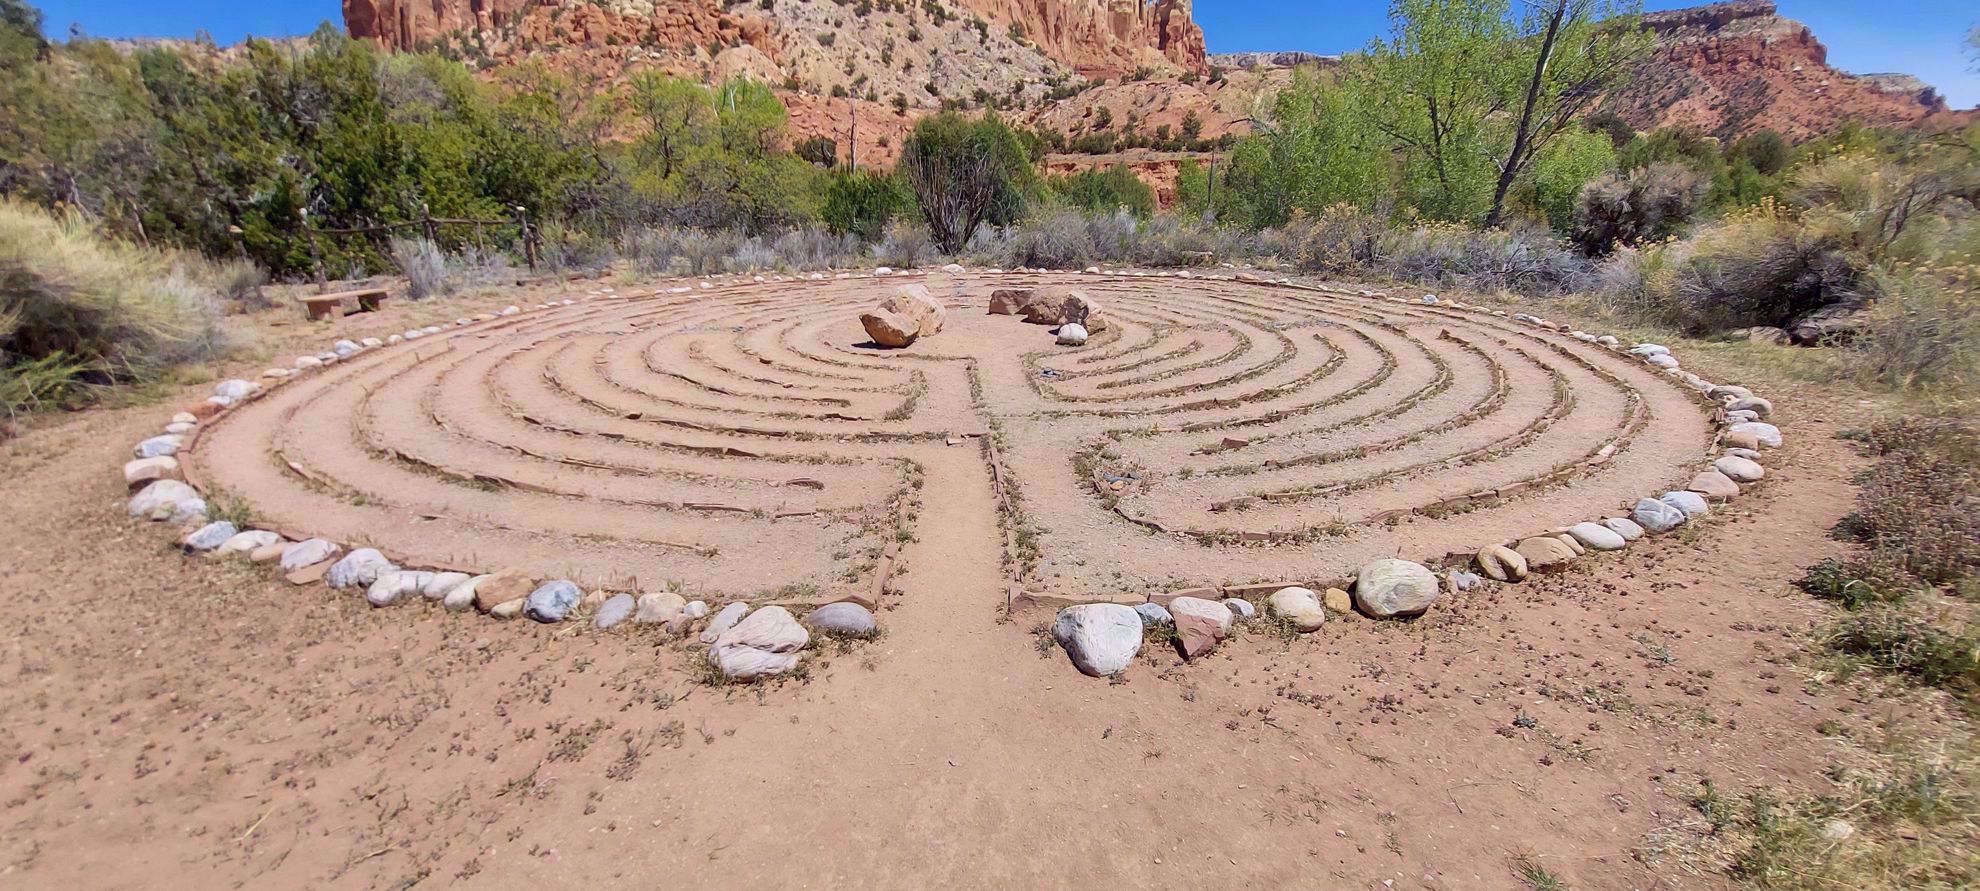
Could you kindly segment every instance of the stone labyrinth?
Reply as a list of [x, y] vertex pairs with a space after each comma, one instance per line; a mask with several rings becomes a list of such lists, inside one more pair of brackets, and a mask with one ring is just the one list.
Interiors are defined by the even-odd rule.
[[[1766, 411], [1727, 414], [1671, 356], [1460, 303], [1223, 276], [960, 272], [595, 291], [369, 348], [358, 343], [277, 371], [222, 413], [175, 425], [184, 476], [205, 497], [246, 501], [261, 532], [207, 531], [206, 541], [270, 558], [296, 539], [336, 543], [318, 558], [334, 583], [373, 584], [373, 603], [485, 579], [526, 578], [499, 597], [474, 596], [484, 610], [527, 594], [532, 618], [559, 621], [586, 592], [623, 592], [616, 622], [640, 593], [672, 590], [704, 603], [782, 604], [781, 618], [839, 600], [880, 607], [898, 544], [942, 531], [917, 528], [927, 461], [979, 460], [996, 491], [1008, 589], [983, 606], [1159, 603], [1342, 584], [1372, 561], [1398, 557], [1435, 566], [1591, 520], [1627, 516], [1638, 498], [1677, 489], [1710, 463], [1734, 421], [1757, 421]], [[919, 285], [946, 307], [946, 324], [901, 350], [871, 343], [858, 315], [903, 285]], [[1047, 327], [986, 310], [1000, 288], [1054, 296], [1076, 288], [1099, 306], [1084, 345], [1058, 345]], [[539, 584], [570, 581], [552, 608], [538, 611]], [[702, 613], [655, 606], [680, 631]], [[1082, 670], [1077, 639], [1082, 629], [1059, 629]], [[354, 569], [334, 552], [378, 558]], [[1728, 401], [1751, 394], [1722, 386], [1711, 395]], [[717, 615], [731, 625], [747, 606]]]

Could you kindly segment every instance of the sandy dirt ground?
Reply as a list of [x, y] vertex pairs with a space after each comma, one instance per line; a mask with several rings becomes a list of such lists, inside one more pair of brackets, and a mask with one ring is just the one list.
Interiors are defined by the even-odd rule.
[[[1000, 537], [988, 470], [975, 449], [927, 450], [924, 504], [877, 641], [823, 653], [804, 679], [742, 688], [700, 683], [693, 648], [657, 637], [488, 620], [426, 606], [372, 611], [358, 597], [290, 586], [257, 567], [180, 556], [165, 532], [126, 520], [118, 464], [173, 406], [206, 390], [194, 385], [158, 404], [52, 419], [0, 448], [0, 592], [10, 609], [0, 642], [0, 888], [368, 887], [1148, 887], [1519, 888], [1516, 861], [1537, 862], [1575, 888], [1716, 887], [1724, 882], [1681, 843], [1701, 820], [1683, 798], [1700, 781], [1818, 793], [1837, 746], [1817, 725], [1887, 730], [1936, 720], [1934, 704], [1817, 682], [1794, 655], [1826, 610], [1791, 588], [1803, 567], [1840, 550], [1827, 531], [1849, 508], [1855, 453], [1833, 435], [1870, 410], [1797, 392], [1780, 401], [1789, 447], [1771, 456], [1766, 486], [1717, 513], [1707, 530], [1643, 543], [1556, 576], [1452, 597], [1415, 623], [1332, 616], [1320, 632], [1295, 640], [1253, 630], [1192, 665], [1153, 651], [1116, 683], [1081, 677], [1034, 630], [1049, 612], [1004, 619]], [[271, 353], [328, 330], [287, 327], [264, 334]]]

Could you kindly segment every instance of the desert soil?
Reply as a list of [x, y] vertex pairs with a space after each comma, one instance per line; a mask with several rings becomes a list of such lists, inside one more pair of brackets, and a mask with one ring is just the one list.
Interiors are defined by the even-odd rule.
[[[1017, 887], [1233, 885], [1364, 888], [1523, 888], [1514, 861], [1537, 862], [1575, 888], [1714, 887], [1723, 881], [1682, 842], [1701, 822], [1683, 798], [1699, 782], [1819, 792], [1836, 747], [1817, 725], [1893, 732], [1935, 720], [1933, 705], [1819, 682], [1795, 655], [1826, 610], [1791, 588], [1804, 566], [1841, 550], [1827, 531], [1849, 508], [1856, 455], [1833, 435], [1871, 410], [1780, 385], [1788, 448], [1770, 456], [1767, 484], [1717, 513], [1707, 530], [1642, 543], [1559, 575], [1450, 598], [1414, 623], [1332, 616], [1320, 632], [1293, 640], [1253, 630], [1194, 664], [1152, 650], [1117, 683], [1081, 677], [1034, 630], [1050, 612], [1001, 615], [1007, 582], [990, 474], [978, 449], [908, 443], [924, 474], [920, 509], [875, 642], [823, 651], [806, 678], [744, 688], [703, 684], [693, 648], [655, 636], [490, 620], [426, 606], [373, 611], [359, 597], [291, 586], [257, 567], [182, 557], [165, 531], [128, 521], [117, 466], [174, 406], [208, 391], [194, 384], [155, 404], [49, 419], [0, 449], [0, 579], [12, 611], [0, 628], [0, 827], [0, 886], [104, 888], [323, 887]], [[260, 321], [262, 359], [221, 370], [251, 377], [273, 357], [341, 337], [446, 318], [462, 309], [432, 305], [313, 327]], [[460, 302], [472, 312], [533, 298], [498, 293]], [[1482, 395], [1474, 379], [1437, 397], [1456, 407]], [[1325, 354], [1293, 355], [1273, 373], [1296, 376]], [[1163, 327], [1151, 359], [1193, 342]], [[438, 408], [475, 412], [468, 389], [438, 398]], [[1721, 381], [1742, 379], [1704, 357], [1687, 365]], [[1199, 333], [1197, 349], [1215, 354], [1228, 330]], [[1151, 309], [1128, 321], [1156, 335]]]

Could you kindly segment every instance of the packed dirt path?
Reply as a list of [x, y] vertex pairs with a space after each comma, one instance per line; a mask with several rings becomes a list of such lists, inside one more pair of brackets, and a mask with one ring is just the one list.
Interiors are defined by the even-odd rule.
[[1723, 882], [1682, 848], [1700, 820], [1684, 801], [1697, 782], [1821, 792], [1833, 742], [1815, 729], [1930, 720], [1929, 711], [1819, 683], [1791, 656], [1825, 610], [1790, 588], [1802, 567], [1839, 550], [1826, 531], [1849, 507], [1854, 452], [1833, 437], [1845, 419], [1814, 403], [1782, 400], [1790, 444], [1770, 461], [1767, 486], [1718, 513], [1706, 535], [1674, 535], [1556, 576], [1449, 599], [1416, 623], [1333, 616], [1319, 633], [1293, 640], [1254, 630], [1187, 666], [1171, 652], [1150, 652], [1117, 684], [1083, 677], [1037, 640], [1046, 611], [1003, 620], [999, 536], [987, 468], [976, 448], [914, 447], [927, 472], [921, 513], [877, 641], [822, 655], [804, 679], [748, 688], [698, 683], [699, 652], [675, 640], [490, 620], [420, 607], [371, 611], [360, 598], [289, 586], [250, 567], [182, 557], [161, 531], [127, 521], [116, 466], [158, 418], [158, 406], [79, 414], [0, 446], [0, 593], [13, 608], [0, 631], [0, 887], [133, 888], [318, 887], [1159, 887], [1522, 888], [1514, 862], [1537, 862], [1575, 888], [1713, 887]]

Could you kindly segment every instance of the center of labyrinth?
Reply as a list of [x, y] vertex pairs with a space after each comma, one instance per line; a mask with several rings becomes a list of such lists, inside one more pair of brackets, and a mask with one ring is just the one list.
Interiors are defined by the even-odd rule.
[[[967, 592], [985, 606], [1134, 600], [1195, 587], [1280, 583], [1327, 585], [1382, 557], [1431, 561], [1617, 510], [1685, 478], [1715, 442], [1712, 417], [1680, 382], [1620, 351], [1470, 307], [1404, 302], [1347, 291], [1192, 277], [962, 274], [918, 279], [948, 308], [945, 327], [898, 350], [871, 343], [858, 315], [911, 277], [763, 283], [598, 295], [360, 353], [288, 380], [213, 420], [186, 456], [208, 498], [244, 498], [260, 524], [288, 536], [374, 547], [399, 566], [482, 573], [513, 567], [536, 579], [569, 579], [588, 591], [679, 591], [694, 599], [807, 607], [851, 598], [882, 607], [897, 545], [942, 531], [919, 527], [926, 505], [946, 497], [926, 471], [937, 462], [968, 462], [996, 492], [1008, 589]], [[1059, 346], [1045, 327], [985, 311], [995, 288], [1080, 288], [1106, 319], [1081, 346]], [[912, 567], [939, 585], [943, 566]]]

